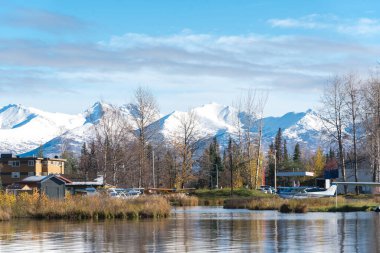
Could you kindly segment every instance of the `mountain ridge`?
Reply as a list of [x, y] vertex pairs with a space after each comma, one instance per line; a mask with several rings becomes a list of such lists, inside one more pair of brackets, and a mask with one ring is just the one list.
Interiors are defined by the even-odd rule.
[[[63, 143], [77, 155], [83, 143], [89, 141], [94, 132], [93, 126], [98, 124], [107, 109], [116, 108], [123, 112], [124, 116], [132, 123], [131, 116], [134, 112], [132, 104], [117, 106], [102, 102], [96, 102], [94, 105], [80, 114], [75, 115], [45, 112], [34, 108], [11, 104], [0, 108], [0, 153], [14, 153], [26, 156], [36, 154], [39, 146], [43, 145], [44, 153], [48, 156], [59, 155], [62, 150]], [[287, 139], [290, 146], [296, 141], [312, 147], [317, 146], [320, 138], [319, 133], [322, 126], [315, 112], [308, 110], [304, 112], [290, 112], [278, 117], [271, 116], [263, 118], [263, 137], [264, 145], [268, 146], [280, 127], [283, 131], [283, 137]], [[215, 136], [219, 139], [222, 146], [227, 146], [228, 136], [235, 136], [239, 130], [238, 126], [244, 127], [246, 113], [239, 113], [234, 107], [213, 102], [191, 109], [197, 118], [200, 135], [207, 136], [211, 138]], [[187, 116], [189, 112], [176, 111], [163, 115], [153, 123], [159, 126], [159, 131], [164, 139], [170, 139], [172, 134], [179, 125], [181, 117]]]

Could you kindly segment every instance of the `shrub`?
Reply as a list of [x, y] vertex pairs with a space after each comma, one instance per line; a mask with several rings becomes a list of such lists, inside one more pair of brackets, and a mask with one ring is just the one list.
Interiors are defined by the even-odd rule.
[[286, 203], [285, 203], [281, 205], [279, 211], [282, 213], [291, 213], [292, 211], [292, 207], [291, 209], [290, 204]]

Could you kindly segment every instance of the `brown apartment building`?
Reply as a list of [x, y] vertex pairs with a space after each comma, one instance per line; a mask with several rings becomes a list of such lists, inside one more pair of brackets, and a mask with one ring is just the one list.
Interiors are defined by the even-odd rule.
[[53, 158], [24, 157], [16, 157], [11, 154], [0, 154], [0, 168], [1, 184], [5, 187], [13, 183], [18, 182], [25, 178], [29, 176], [46, 176], [52, 174], [64, 174], [64, 169], [65, 159]]

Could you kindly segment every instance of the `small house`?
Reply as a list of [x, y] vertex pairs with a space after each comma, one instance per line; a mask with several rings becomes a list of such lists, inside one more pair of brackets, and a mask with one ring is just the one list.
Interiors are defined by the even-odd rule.
[[20, 185], [26, 185], [32, 189], [37, 189], [40, 193], [44, 193], [47, 197], [52, 198], [61, 199], [65, 197], [65, 185], [67, 182], [67, 180], [58, 175], [50, 175], [46, 176], [31, 176], [26, 178], [19, 182]]

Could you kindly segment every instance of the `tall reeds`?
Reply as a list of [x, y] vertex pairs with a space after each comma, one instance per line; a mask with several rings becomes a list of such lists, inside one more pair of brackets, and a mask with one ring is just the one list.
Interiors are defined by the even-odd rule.
[[268, 198], [237, 198], [227, 199], [224, 204], [224, 208], [234, 209], [235, 208], [240, 208], [252, 210], [277, 210], [284, 213], [288, 213], [293, 212], [297, 213], [314, 212], [332, 212], [367, 211], [372, 210], [375, 206], [379, 205], [378, 198], [366, 199], [355, 199], [339, 196], [337, 200], [338, 205], [336, 206], [335, 198], [326, 198], [304, 199], [282, 199], [278, 197]]
[[43, 195], [40, 196], [38, 193], [28, 194], [21, 194], [17, 197], [8, 194], [0, 193], [0, 220], [8, 220], [11, 218], [19, 218], [24, 217], [46, 219], [106, 219], [121, 218], [125, 219], [144, 218], [154, 218], [167, 217], [170, 213], [171, 207], [169, 203], [165, 198], [157, 196], [142, 196], [138, 198], [130, 199], [119, 199], [106, 196], [91, 196], [86, 197], [78, 196], [69, 196], [62, 200], [50, 199]]
[[174, 206], [197, 206], [199, 202], [197, 197], [193, 196], [190, 196], [183, 193], [177, 193], [173, 194], [165, 195], [163, 196]]

